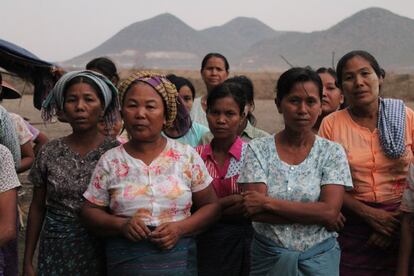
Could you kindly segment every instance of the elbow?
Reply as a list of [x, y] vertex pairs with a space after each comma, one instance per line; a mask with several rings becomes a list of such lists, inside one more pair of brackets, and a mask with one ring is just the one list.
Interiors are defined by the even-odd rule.
[[330, 207], [325, 210], [322, 215], [322, 223], [327, 226], [332, 225], [334, 225], [337, 221], [340, 212], [338, 209]]
[[10, 241], [15, 240], [17, 237], [17, 232], [16, 227], [14, 224], [13, 226], [9, 226], [6, 230], [5, 228], [2, 234], [2, 240], [4, 243], [5, 244]]

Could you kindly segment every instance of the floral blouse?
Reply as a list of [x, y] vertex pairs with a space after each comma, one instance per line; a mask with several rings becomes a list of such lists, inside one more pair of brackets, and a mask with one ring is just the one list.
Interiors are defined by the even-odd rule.
[[2, 163], [0, 167], [0, 193], [2, 193], [18, 187], [20, 186], [20, 183], [15, 170], [13, 158], [11, 152], [4, 146], [0, 144], [0, 160], [2, 160]]
[[139, 159], [134, 158], [128, 154], [122, 145], [111, 150], [104, 154], [98, 163], [88, 188], [83, 196], [90, 202], [99, 206], [109, 206], [113, 214], [128, 217], [137, 216], [150, 226], [157, 226], [163, 223], [183, 220], [191, 215], [190, 211], [192, 204], [192, 193], [200, 191], [208, 187], [212, 180], [201, 158], [191, 146], [182, 144], [167, 138], [167, 144], [159, 156], [148, 165]]
[[[309, 154], [303, 162], [297, 165], [290, 165], [281, 160], [278, 155], [275, 144], [274, 136], [256, 139], [250, 142], [247, 149], [245, 165], [241, 171], [238, 181], [240, 183], [262, 183], [266, 184], [269, 197], [285, 200], [304, 202], [318, 202], [322, 186], [331, 184], [342, 185], [346, 188], [352, 188], [352, 182], [349, 167], [345, 153], [342, 147], [338, 144], [317, 136]], [[328, 232], [322, 225], [305, 225], [297, 223], [287, 224], [273, 224], [253, 222], [254, 229], [260, 234], [265, 236], [273, 241], [280, 246], [291, 250], [304, 251], [330, 237], [336, 236], [336, 232]]]
[[115, 140], [108, 138], [98, 148], [91, 151], [82, 157], [77, 153], [71, 150], [65, 142], [62, 137], [45, 144], [37, 156], [29, 174], [29, 179], [35, 187], [45, 186], [47, 190], [46, 197], [46, 206], [63, 215], [76, 218], [84, 199], [82, 195], [87, 188], [93, 171], [98, 161], [104, 152], [120, 144]]

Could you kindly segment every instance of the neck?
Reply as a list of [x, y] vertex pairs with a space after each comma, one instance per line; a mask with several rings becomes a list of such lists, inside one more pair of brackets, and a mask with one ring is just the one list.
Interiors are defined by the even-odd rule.
[[285, 128], [279, 135], [280, 141], [282, 144], [286, 144], [290, 146], [297, 147], [299, 147], [313, 143], [315, 137], [315, 133], [311, 130], [303, 131], [299, 132], [293, 130], [286, 127]]
[[149, 141], [139, 141], [132, 139], [128, 142], [130, 145], [130, 147], [133, 151], [141, 153], [146, 153], [153, 152], [164, 146], [166, 142], [166, 138], [161, 135], [159, 135], [156, 139]]
[[368, 105], [362, 106], [351, 106], [349, 107], [349, 111], [354, 117], [361, 118], [376, 118], [378, 114], [379, 105], [379, 101], [374, 101], [374, 102]]
[[88, 145], [96, 141], [100, 141], [101, 138], [102, 140], [105, 136], [99, 132], [98, 128], [92, 128], [92, 129], [81, 131], [74, 130], [71, 134], [66, 137], [70, 141], [75, 141], [80, 144], [83, 144]]
[[219, 152], [228, 153], [228, 152], [235, 141], [237, 137], [238, 136], [234, 136], [234, 137], [224, 139], [220, 139], [214, 138], [213, 139], [211, 142], [211, 146], [214, 152]]

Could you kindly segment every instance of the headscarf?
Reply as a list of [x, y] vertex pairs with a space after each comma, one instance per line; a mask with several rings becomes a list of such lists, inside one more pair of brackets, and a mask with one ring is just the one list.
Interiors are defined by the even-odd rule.
[[383, 150], [385, 154], [388, 158], [395, 159], [402, 157], [405, 152], [405, 129], [406, 115], [404, 102], [402, 100], [392, 99], [384, 99], [380, 98], [379, 106], [378, 119], [378, 126], [380, 143]]
[[67, 84], [73, 79], [77, 77], [87, 78], [95, 83], [99, 89], [95, 92], [101, 94], [104, 101], [104, 120], [107, 125], [112, 126], [116, 120], [116, 112], [119, 112], [118, 93], [117, 88], [103, 75], [94, 71], [84, 70], [79, 71], [74, 71], [64, 74], [58, 81], [45, 100], [42, 105], [42, 119], [49, 122], [58, 110], [63, 110], [64, 107], [65, 93], [64, 93], [67, 88]]
[[139, 71], [134, 73], [126, 79], [122, 81], [118, 87], [119, 89], [119, 100], [122, 106], [125, 99], [125, 94], [132, 85], [138, 82], [142, 82], [151, 86], [161, 97], [166, 107], [166, 123], [163, 129], [174, 128], [179, 132], [179, 137], [187, 133], [191, 126], [191, 120], [189, 114], [179, 96], [176, 87], [165, 76], [149, 71]]

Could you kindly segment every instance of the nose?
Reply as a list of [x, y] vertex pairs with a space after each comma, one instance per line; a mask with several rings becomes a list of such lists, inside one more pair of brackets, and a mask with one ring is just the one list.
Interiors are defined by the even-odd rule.
[[306, 114], [307, 112], [307, 107], [305, 102], [303, 100], [298, 106], [298, 114]]
[[85, 104], [86, 104], [84, 100], [81, 99], [77, 101], [76, 104], [76, 110], [79, 111], [84, 111], [85, 109]]
[[225, 124], [226, 122], [226, 116], [223, 114], [222, 114], [218, 116], [216, 122], [219, 124]]
[[359, 87], [359, 86], [363, 85], [363, 80], [362, 75], [361, 77], [358, 73], [355, 77], [355, 86]]
[[135, 118], [140, 119], [145, 118], [145, 112], [146, 114], [145, 108], [141, 107], [138, 107], [136, 110], [135, 114]]
[[324, 98], [326, 98], [328, 93], [326, 88], [324, 86], [322, 93], [323, 91], [322, 96]]

